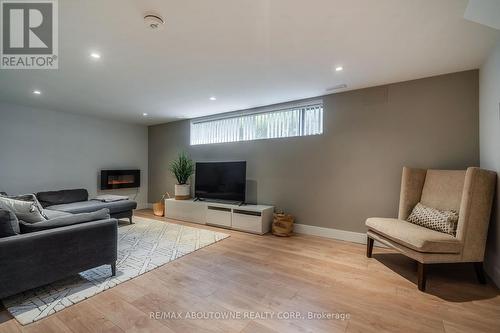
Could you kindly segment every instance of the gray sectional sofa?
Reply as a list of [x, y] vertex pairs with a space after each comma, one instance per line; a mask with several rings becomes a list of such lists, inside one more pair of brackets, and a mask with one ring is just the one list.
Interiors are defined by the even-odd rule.
[[42, 206], [47, 212], [49, 214], [57, 215], [54, 211], [59, 212], [76, 214], [79, 213], [86, 213], [96, 211], [105, 208], [109, 209], [111, 217], [117, 219], [128, 218], [131, 224], [132, 223], [133, 211], [137, 207], [137, 203], [132, 200], [126, 200], [111, 202], [103, 202], [96, 200], [88, 200], [89, 195], [86, 189], [73, 189], [71, 190], [66, 190], [42, 192], [36, 193], [36, 197]]
[[106, 219], [22, 234], [0, 238], [0, 265], [1, 269], [0, 280], [0, 299], [74, 275], [86, 270], [106, 264], [111, 265], [111, 273], [115, 275], [115, 263], [117, 259], [117, 219]]
[[16, 218], [12, 211], [0, 209], [0, 217], [3, 227], [10, 227], [9, 221], [16, 220], [17, 231], [12, 228], [9, 235], [0, 238], [0, 299], [74, 275], [86, 270], [103, 265], [111, 265], [111, 275], [116, 274], [117, 246], [117, 236], [118, 218], [128, 218], [132, 224], [132, 214], [137, 205], [133, 200], [127, 200], [112, 202], [103, 202], [95, 200], [88, 200], [88, 192], [83, 189], [36, 193], [36, 197], [43, 207], [48, 220], [37, 223], [26, 223]]

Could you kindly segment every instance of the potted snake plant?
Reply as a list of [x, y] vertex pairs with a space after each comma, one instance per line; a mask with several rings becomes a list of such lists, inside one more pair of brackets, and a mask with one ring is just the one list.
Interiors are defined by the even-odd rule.
[[181, 152], [176, 159], [170, 165], [170, 170], [173, 175], [176, 179], [177, 183], [175, 186], [175, 200], [186, 200], [191, 198], [190, 193], [190, 186], [188, 183], [189, 179], [193, 174], [195, 169], [195, 165], [193, 161], [186, 152]]

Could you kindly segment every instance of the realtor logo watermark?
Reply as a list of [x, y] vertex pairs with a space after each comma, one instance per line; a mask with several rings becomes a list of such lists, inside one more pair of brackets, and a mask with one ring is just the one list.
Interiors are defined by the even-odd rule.
[[57, 0], [0, 0], [1, 36], [0, 69], [58, 69], [58, 13]]

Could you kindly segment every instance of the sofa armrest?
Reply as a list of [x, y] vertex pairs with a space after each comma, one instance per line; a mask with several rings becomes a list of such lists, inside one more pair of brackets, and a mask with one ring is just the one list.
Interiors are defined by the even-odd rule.
[[404, 166], [402, 176], [400, 198], [398, 215], [398, 219], [402, 220], [406, 220], [415, 206], [420, 201], [425, 180], [426, 176], [427, 170], [414, 168], [405, 167]]
[[37, 232], [18, 235], [0, 239], [0, 266], [2, 270], [0, 277], [0, 298], [55, 281], [101, 265], [114, 263], [117, 258], [117, 219], [107, 219]]
[[462, 254], [462, 260], [472, 262], [483, 262], [484, 256], [494, 197], [497, 177], [495, 172], [475, 167], [469, 167], [466, 172], [464, 187], [461, 200], [459, 220], [457, 228], [456, 237], [464, 242], [464, 248]]

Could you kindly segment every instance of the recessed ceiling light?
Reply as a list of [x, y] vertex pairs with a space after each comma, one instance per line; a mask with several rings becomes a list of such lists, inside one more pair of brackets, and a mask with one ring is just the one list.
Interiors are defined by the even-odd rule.
[[35, 90], [34, 89], [33, 94], [37, 95], [41, 95], [41, 91], [37, 90]]
[[335, 68], [335, 72], [336, 70], [338, 72], [343, 70], [343, 67], [342, 66], [338, 66]]
[[96, 59], [100, 59], [101, 57], [101, 55], [99, 53], [93, 52], [89, 55], [93, 58]]
[[213, 96], [209, 98], [211, 101], [215, 101], [217, 98]]
[[148, 113], [143, 113], [142, 115], [145, 117], [149, 116], [148, 115]]

